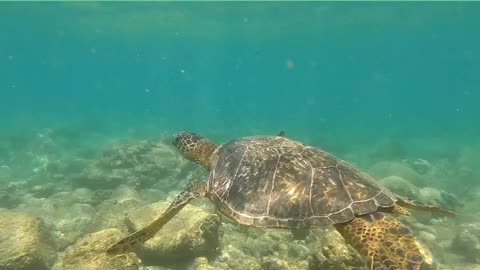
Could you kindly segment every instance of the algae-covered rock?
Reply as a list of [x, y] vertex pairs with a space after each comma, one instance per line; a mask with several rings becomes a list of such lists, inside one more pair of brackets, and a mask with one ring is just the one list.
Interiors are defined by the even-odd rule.
[[[146, 261], [158, 262], [163, 263], [181, 258], [186, 260], [201, 256], [211, 256], [216, 253], [219, 245], [219, 241], [222, 235], [222, 225], [218, 216], [207, 212], [196, 206], [189, 204], [162, 228], [155, 236], [139, 248], [138, 252], [139, 256]], [[165, 211], [169, 204], [162, 202], [158, 202], [138, 209], [132, 212], [127, 214], [127, 221], [130, 225], [132, 231], [140, 229], [160, 216]]]
[[193, 265], [195, 270], [212, 270], [212, 269], [209, 264], [208, 259], [209, 258], [203, 257], [197, 257], [196, 259], [195, 257], [194, 263]]
[[84, 234], [87, 227], [91, 222], [92, 218], [95, 213], [95, 209], [89, 204], [75, 202], [74, 198], [75, 196], [74, 192], [71, 192], [71, 197], [67, 199], [63, 195], [58, 197], [54, 195], [47, 199], [43, 198], [36, 198], [32, 196], [24, 196], [24, 203], [18, 206], [17, 209], [35, 216], [42, 218], [49, 229], [54, 236], [54, 240], [57, 247], [62, 249], [76, 241], [78, 237]]
[[2, 182], [0, 179], [0, 208], [13, 208], [18, 205], [21, 201], [21, 200], [24, 195], [24, 188], [25, 183], [24, 181], [10, 182]]
[[281, 259], [277, 257], [271, 256], [267, 257], [262, 258], [261, 267], [265, 270], [286, 270], [291, 269], [288, 264], [288, 263]]
[[34, 197], [41, 198], [46, 198], [54, 194], [54, 193], [59, 191], [57, 186], [53, 183], [44, 183], [46, 184], [38, 185], [31, 186], [28, 192], [34, 196]]
[[146, 188], [160, 182], [164, 183], [163, 187], [172, 185], [180, 180], [185, 178], [188, 173], [190, 173], [193, 165], [181, 157], [174, 148], [157, 139], [153, 139], [125, 144], [116, 145], [104, 151], [100, 158], [86, 167], [81, 174], [73, 180], [78, 185], [95, 188], [113, 188], [121, 184], [126, 184], [130, 186]]
[[425, 184], [426, 179], [416, 172], [412, 167], [407, 164], [400, 162], [387, 161], [383, 161], [375, 164], [369, 171], [370, 174], [378, 179], [385, 178], [391, 176], [398, 176], [404, 179], [417, 186]]
[[418, 173], [423, 175], [431, 171], [432, 170], [432, 166], [431, 165], [427, 160], [423, 159], [417, 159], [411, 162], [411, 164], [412, 168]]
[[69, 206], [76, 203], [93, 205], [95, 201], [96, 192], [92, 190], [85, 188], [78, 188], [71, 190], [66, 190], [58, 192], [52, 195], [47, 199], [54, 202], [59, 205]]
[[21, 199], [14, 194], [9, 193], [5, 191], [0, 190], [0, 208], [13, 208], [18, 205], [21, 201]]
[[[257, 258], [245, 254], [244, 252], [234, 245], [230, 244], [225, 244], [221, 249], [221, 253], [212, 264], [215, 269], [236, 270], [248, 269], [255, 270], [262, 270], [260, 263]], [[252, 245], [251, 250], [256, 249]], [[221, 242], [227, 242], [226, 240]]]
[[305, 269], [306, 265], [303, 265], [299, 262], [288, 262], [290, 261], [284, 259], [277, 256], [266, 256], [268, 257], [263, 257], [261, 260], [261, 266], [262, 270], [301, 270]]
[[[142, 270], [177, 270], [175, 269], [164, 266], [143, 266], [139, 269]], [[194, 270], [196, 270], [195, 268]]]
[[115, 229], [106, 229], [101, 231], [87, 235], [73, 245], [68, 247], [65, 251], [63, 255], [54, 266], [53, 270], [67, 270], [71, 269], [86, 270], [135, 270], [139, 269], [140, 262], [136, 255], [132, 252], [116, 256], [110, 256], [105, 251], [112, 245], [124, 237], [126, 235]]
[[455, 195], [436, 189], [432, 187], [424, 187], [419, 190], [418, 196], [418, 200], [425, 204], [436, 205], [440, 206], [447, 209], [453, 210], [459, 204], [458, 200]]
[[351, 246], [346, 244], [342, 236], [338, 232], [331, 230], [325, 230], [324, 233], [319, 234], [320, 238], [317, 243], [308, 259], [309, 270], [345, 270], [349, 269], [354, 270], [365, 270], [365, 263], [356, 251]]
[[51, 239], [48, 234], [45, 226], [41, 219], [22, 213], [17, 213], [0, 208], [0, 269], [5, 270], [14, 270], [18, 269], [33, 270], [38, 270], [49, 269], [55, 261], [56, 256]]
[[108, 199], [106, 199], [96, 207], [96, 211], [92, 219], [92, 221], [85, 230], [90, 233], [106, 228], [114, 228], [118, 229], [124, 233], [128, 232], [126, 221], [127, 212], [128, 213], [142, 206], [143, 201], [140, 196], [134, 188], [124, 185], [119, 185], [118, 187], [110, 192]]
[[480, 263], [480, 225], [476, 223], [469, 224], [462, 224], [457, 232], [455, 237], [451, 245], [451, 250], [456, 253], [463, 255], [469, 262]]
[[295, 240], [292, 234], [289, 230], [282, 230], [266, 229], [242, 226], [243, 225], [224, 223], [225, 233], [223, 239], [222, 237], [220, 255], [210, 264], [216, 269], [242, 270], [245, 269], [259, 270], [266, 269], [297, 269], [302, 270], [308, 268], [307, 259], [309, 250], [304, 240]]
[[379, 180], [380, 184], [381, 183], [390, 190], [396, 193], [409, 198], [417, 198], [419, 193], [419, 189], [408, 181], [399, 176], [390, 176]]

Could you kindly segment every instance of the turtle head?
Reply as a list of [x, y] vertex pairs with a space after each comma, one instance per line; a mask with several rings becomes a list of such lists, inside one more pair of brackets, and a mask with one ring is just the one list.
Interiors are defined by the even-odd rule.
[[184, 157], [203, 166], [206, 170], [211, 168], [211, 158], [212, 154], [217, 147], [217, 146], [207, 139], [206, 138], [194, 133], [185, 132], [181, 132], [174, 135], [172, 143], [180, 152]]

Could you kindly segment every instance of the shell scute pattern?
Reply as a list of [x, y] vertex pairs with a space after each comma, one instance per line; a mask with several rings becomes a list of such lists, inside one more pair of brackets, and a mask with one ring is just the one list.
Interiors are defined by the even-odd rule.
[[233, 140], [223, 145], [216, 151], [215, 164], [210, 176], [210, 184], [212, 192], [212, 200], [224, 214], [244, 224], [266, 227], [290, 227], [298, 225], [310, 227], [332, 223], [339, 223], [351, 220], [356, 215], [375, 212], [378, 206], [387, 207], [392, 206], [395, 202], [395, 197], [387, 190], [380, 186], [369, 176], [357, 170], [348, 164], [323, 151], [286, 138], [279, 137], [258, 136]]

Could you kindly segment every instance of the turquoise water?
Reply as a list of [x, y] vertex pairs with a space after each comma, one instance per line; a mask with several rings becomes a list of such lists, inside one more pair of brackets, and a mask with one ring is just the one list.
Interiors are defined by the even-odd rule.
[[[480, 4], [472, 2], [419, 3], [415, 2], [392, 3], [248, 2], [155, 2], [86, 2], [66, 3], [3, 2], [0, 8], [0, 164], [11, 168], [0, 181], [5, 184], [34, 178], [32, 170], [42, 164], [36, 157], [47, 156], [61, 163], [77, 159], [94, 160], [106, 147], [126, 139], [135, 140], [171, 135], [182, 130], [197, 132], [221, 143], [240, 136], [277, 133], [286, 129], [287, 136], [327, 150], [375, 174], [375, 164], [383, 161], [402, 162], [406, 160], [425, 159], [435, 168], [435, 173], [414, 184], [420, 187], [430, 186], [447, 191], [469, 203], [479, 189], [480, 109]], [[463, 219], [472, 220], [471, 209], [462, 208]], [[55, 178], [43, 177], [40, 183], [55, 183]]]

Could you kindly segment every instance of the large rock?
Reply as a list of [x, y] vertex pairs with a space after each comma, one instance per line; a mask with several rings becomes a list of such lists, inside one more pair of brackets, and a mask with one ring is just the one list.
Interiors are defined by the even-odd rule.
[[5, 270], [23, 269], [26, 270], [38, 270], [49, 269], [55, 261], [56, 257], [52, 242], [48, 234], [45, 226], [41, 219], [26, 214], [13, 212], [0, 208], [0, 269]]
[[[191, 258], [205, 256], [211, 256], [217, 252], [219, 242], [223, 232], [222, 225], [218, 216], [207, 212], [196, 206], [189, 204], [169, 222], [151, 239], [139, 248], [138, 255], [147, 262], [158, 263], [163, 263], [181, 258], [184, 260]], [[160, 216], [167, 208], [169, 204], [162, 202], [158, 202], [138, 209], [132, 212], [127, 214], [127, 222], [130, 226], [131, 231], [137, 230], [145, 226]]]
[[163, 183], [163, 187], [168, 187], [173, 185], [181, 179], [185, 179], [192, 169], [192, 164], [180, 156], [172, 146], [166, 144], [160, 140], [157, 139], [117, 145], [103, 152], [101, 158], [87, 166], [83, 172], [73, 180], [78, 185], [89, 187], [96, 189], [101, 188], [113, 188], [121, 184], [126, 184], [130, 186], [146, 188], [150, 187], [159, 182]]
[[346, 244], [342, 236], [338, 232], [331, 230], [325, 230], [323, 233], [319, 234], [320, 239], [319, 239], [310, 256], [308, 262], [310, 270], [348, 270], [346, 269], [355, 270], [366, 270], [364, 262], [357, 252], [349, 245]]
[[67, 248], [62, 256], [52, 269], [55, 270], [71, 270], [69, 269], [84, 270], [139, 270], [140, 262], [137, 256], [132, 252], [116, 256], [108, 255], [105, 251], [112, 245], [124, 237], [126, 236], [117, 229], [107, 229], [87, 235], [73, 245]]
[[56, 245], [59, 249], [63, 249], [69, 245], [73, 244], [77, 239], [85, 233], [87, 226], [92, 223], [92, 218], [96, 211], [91, 205], [82, 202], [81, 198], [77, 198], [76, 192], [70, 192], [70, 196], [67, 195], [68, 192], [62, 192], [54, 195], [47, 199], [43, 198], [36, 198], [30, 195], [24, 197], [24, 202], [17, 207], [17, 209], [35, 216], [41, 217], [54, 236], [54, 240]]
[[419, 189], [408, 181], [399, 176], [390, 176], [379, 180], [382, 184], [390, 190], [402, 196], [405, 196], [409, 198], [417, 198], [419, 193]]

